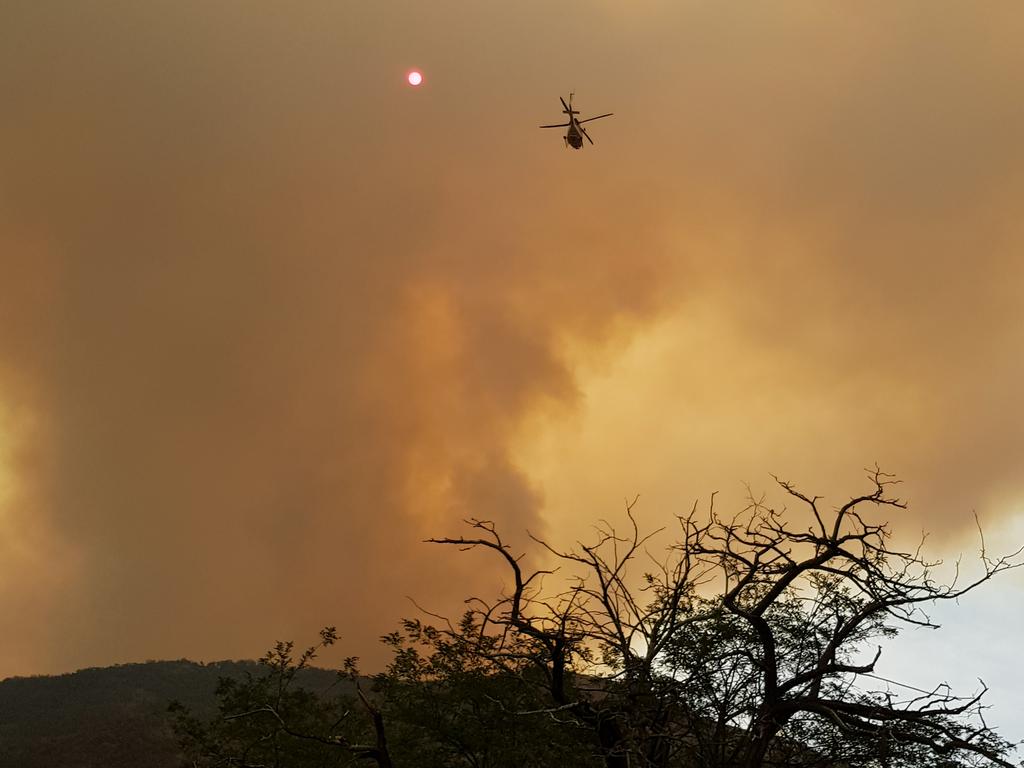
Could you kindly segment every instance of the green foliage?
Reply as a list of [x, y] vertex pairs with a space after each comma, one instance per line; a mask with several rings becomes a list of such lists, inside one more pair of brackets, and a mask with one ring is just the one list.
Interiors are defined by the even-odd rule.
[[332, 627], [322, 632], [321, 643], [296, 656], [293, 644], [280, 642], [261, 660], [262, 674], [222, 680], [216, 691], [220, 713], [214, 718], [195, 717], [186, 707], [175, 705], [176, 729], [189, 765], [198, 768], [262, 766], [269, 768], [309, 768], [379, 760], [372, 717], [379, 715], [387, 730], [387, 758], [398, 768], [514, 768], [540, 768], [554, 764], [574, 768], [600, 765], [588, 731], [558, 717], [545, 703], [543, 681], [536, 680], [535, 651], [526, 643], [497, 655], [502, 639], [485, 633], [468, 613], [459, 626], [440, 629], [415, 620], [404, 621], [401, 629], [382, 638], [394, 656], [386, 671], [371, 678], [368, 690], [353, 657], [345, 660], [337, 689], [316, 695], [296, 684], [297, 676], [315, 660], [318, 650], [337, 640]]
[[319, 694], [295, 684], [301, 673], [309, 669], [319, 650], [336, 642], [335, 628], [325, 628], [319, 643], [296, 655], [293, 642], [279, 642], [260, 661], [260, 674], [247, 673], [241, 678], [222, 678], [216, 690], [219, 714], [211, 719], [197, 717], [186, 707], [175, 702], [169, 710], [176, 716], [175, 728], [190, 766], [209, 768], [217, 766], [263, 766], [267, 768], [322, 768], [347, 764], [352, 757], [341, 746], [365, 732], [360, 722], [349, 721], [353, 703], [351, 679], [355, 676], [354, 659], [346, 660], [345, 671], [337, 675], [335, 686]]
[[597, 764], [588, 732], [569, 721], [560, 722], [544, 694], [544, 682], [538, 679], [535, 648], [527, 641], [503, 645], [501, 637], [484, 632], [471, 614], [466, 613], [458, 627], [437, 628], [412, 619], [403, 622], [402, 629], [384, 637], [384, 642], [393, 649], [393, 660], [385, 672], [375, 677], [375, 690], [381, 696], [396, 765], [423, 766], [472, 766], [476, 768], [539, 767], [557, 764], [571, 768]]

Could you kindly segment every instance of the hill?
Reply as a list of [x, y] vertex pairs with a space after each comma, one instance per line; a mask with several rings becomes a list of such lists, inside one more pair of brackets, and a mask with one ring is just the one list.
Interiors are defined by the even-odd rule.
[[[70, 674], [0, 680], [0, 768], [180, 768], [180, 757], [167, 713], [169, 701], [179, 700], [200, 716], [214, 715], [216, 704], [214, 693], [220, 677], [239, 677], [262, 670], [255, 661], [226, 661], [204, 664], [183, 660], [152, 662], [86, 669]], [[337, 681], [335, 672], [311, 668], [298, 680], [302, 686], [314, 690], [325, 690]]]

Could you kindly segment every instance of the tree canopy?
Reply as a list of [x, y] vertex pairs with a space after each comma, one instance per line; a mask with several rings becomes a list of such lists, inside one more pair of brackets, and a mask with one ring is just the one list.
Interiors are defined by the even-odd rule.
[[[696, 506], [676, 519], [675, 536], [659, 558], [648, 551], [658, 531], [642, 533], [632, 502], [626, 505], [624, 526], [599, 523], [593, 540], [564, 550], [534, 538], [552, 566], [530, 570], [491, 522], [473, 518], [464, 534], [431, 538], [432, 543], [492, 553], [507, 570], [509, 589], [502, 595], [468, 597], [466, 614], [455, 624], [435, 615], [408, 621], [383, 640], [393, 649], [393, 663], [369, 683], [361, 682], [353, 659], [341, 673], [350, 688], [329, 701], [290, 690], [295, 671], [311, 663], [316, 647], [294, 658], [289, 644], [280, 644], [265, 660], [266, 676], [221, 690], [222, 717], [206, 724], [182, 714], [178, 726], [194, 765], [334, 765], [353, 760], [375, 761], [378, 766], [604, 766], [608, 768], [834, 767], [1012, 766], [1012, 746], [986, 725], [983, 714], [984, 687], [962, 696], [943, 683], [924, 691], [874, 675], [882, 650], [875, 642], [910, 626], [933, 626], [928, 606], [958, 598], [1020, 563], [1019, 554], [991, 557], [981, 541], [979, 577], [944, 582], [919, 547], [908, 551], [893, 546], [890, 526], [874, 517], [906, 506], [893, 493], [896, 480], [877, 469], [869, 471], [870, 489], [832, 510], [784, 480], [777, 484], [794, 509], [775, 509], [761, 497], [733, 516]], [[321, 643], [334, 643], [334, 630], [325, 630]]]

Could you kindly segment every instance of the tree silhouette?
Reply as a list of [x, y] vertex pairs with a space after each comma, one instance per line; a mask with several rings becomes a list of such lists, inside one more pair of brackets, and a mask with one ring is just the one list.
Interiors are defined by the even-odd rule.
[[527, 570], [490, 521], [468, 520], [469, 534], [429, 539], [433, 543], [493, 553], [508, 571], [510, 589], [492, 599], [470, 597], [462, 620], [454, 623], [433, 614], [434, 624], [412, 619], [384, 638], [394, 661], [367, 686], [350, 658], [339, 675], [346, 685], [334, 698], [309, 694], [294, 683], [320, 650], [337, 639], [332, 627], [323, 631], [320, 644], [296, 656], [290, 643], [280, 643], [263, 659], [266, 675], [221, 684], [221, 717], [205, 723], [179, 711], [178, 732], [192, 766], [322, 766], [373, 762], [380, 768], [548, 768], [767, 768], [906, 768], [996, 765], [1011, 768], [1011, 746], [984, 723], [982, 699], [986, 687], [959, 697], [945, 683], [924, 691], [874, 674], [883, 650], [874, 643], [909, 626], [934, 626], [927, 607], [958, 598], [1020, 563], [1018, 552], [992, 559], [981, 540], [981, 574], [974, 580], [942, 582], [919, 547], [907, 552], [894, 546], [887, 522], [873, 522], [870, 514], [905, 508], [892, 492], [897, 481], [876, 468], [869, 471], [870, 490], [831, 510], [785, 481], [776, 481], [793, 508], [777, 510], [758, 498], [733, 517], [695, 507], [677, 518], [675, 539], [657, 559], [649, 551], [658, 532], [642, 533], [634, 512], [636, 500], [626, 505], [624, 533], [602, 520], [592, 542], [562, 550], [534, 538], [553, 568]]
[[[545, 594], [542, 581], [552, 570], [525, 571], [490, 521], [469, 520], [474, 535], [430, 539], [435, 543], [490, 550], [503, 559], [511, 575], [511, 592], [492, 601], [474, 600], [482, 624], [492, 624], [504, 636], [530, 638], [541, 651], [534, 660], [544, 671], [551, 709], [593, 728], [609, 768], [681, 765], [717, 766], [824, 765], [973, 765], [980, 761], [1008, 767], [1009, 745], [984, 724], [981, 700], [986, 688], [962, 698], [943, 685], [905, 699], [879, 687], [873, 672], [882, 650], [860, 659], [865, 644], [910, 625], [933, 626], [926, 607], [967, 594], [1000, 572], [1020, 565], [1017, 553], [992, 559], [981, 545], [982, 575], [966, 584], [937, 582], [934, 567], [918, 550], [907, 552], [892, 547], [889, 525], [868, 520], [869, 509], [904, 509], [904, 503], [890, 493], [897, 481], [876, 468], [869, 471], [871, 490], [828, 512], [788, 482], [777, 480], [787, 497], [804, 507], [810, 526], [796, 527], [797, 512], [775, 510], [759, 498], [734, 517], [694, 509], [678, 519], [679, 535], [666, 556], [634, 583], [631, 571], [652, 536], [641, 534], [630, 502], [625, 509], [630, 528], [624, 536], [602, 522], [596, 541], [563, 551], [536, 540], [574, 574], [566, 590]], [[582, 678], [595, 681], [570, 697], [565, 681]]]

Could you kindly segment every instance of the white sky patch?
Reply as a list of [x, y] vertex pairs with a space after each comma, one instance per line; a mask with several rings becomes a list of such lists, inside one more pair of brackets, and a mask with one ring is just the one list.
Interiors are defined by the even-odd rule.
[[[990, 688], [984, 700], [991, 708], [986, 713], [986, 721], [1009, 741], [1024, 741], [1024, 711], [1020, 704], [1020, 693], [1024, 688], [1024, 668], [1021, 664], [1020, 639], [1024, 634], [1024, 613], [1021, 596], [1024, 591], [1024, 568], [998, 575], [958, 601], [939, 604], [929, 613], [940, 629], [909, 629], [883, 646], [883, 654], [876, 668], [877, 675], [928, 690], [943, 682], [949, 683], [955, 693], [965, 695], [979, 690], [979, 678]], [[996, 557], [1012, 551], [1024, 543], [1024, 510], [1024, 506], [1015, 516], [984, 532], [989, 556]], [[962, 579], [976, 578], [979, 569], [975, 552], [965, 547], [961, 564]], [[955, 561], [958, 551], [944, 554], [947, 565]]]

